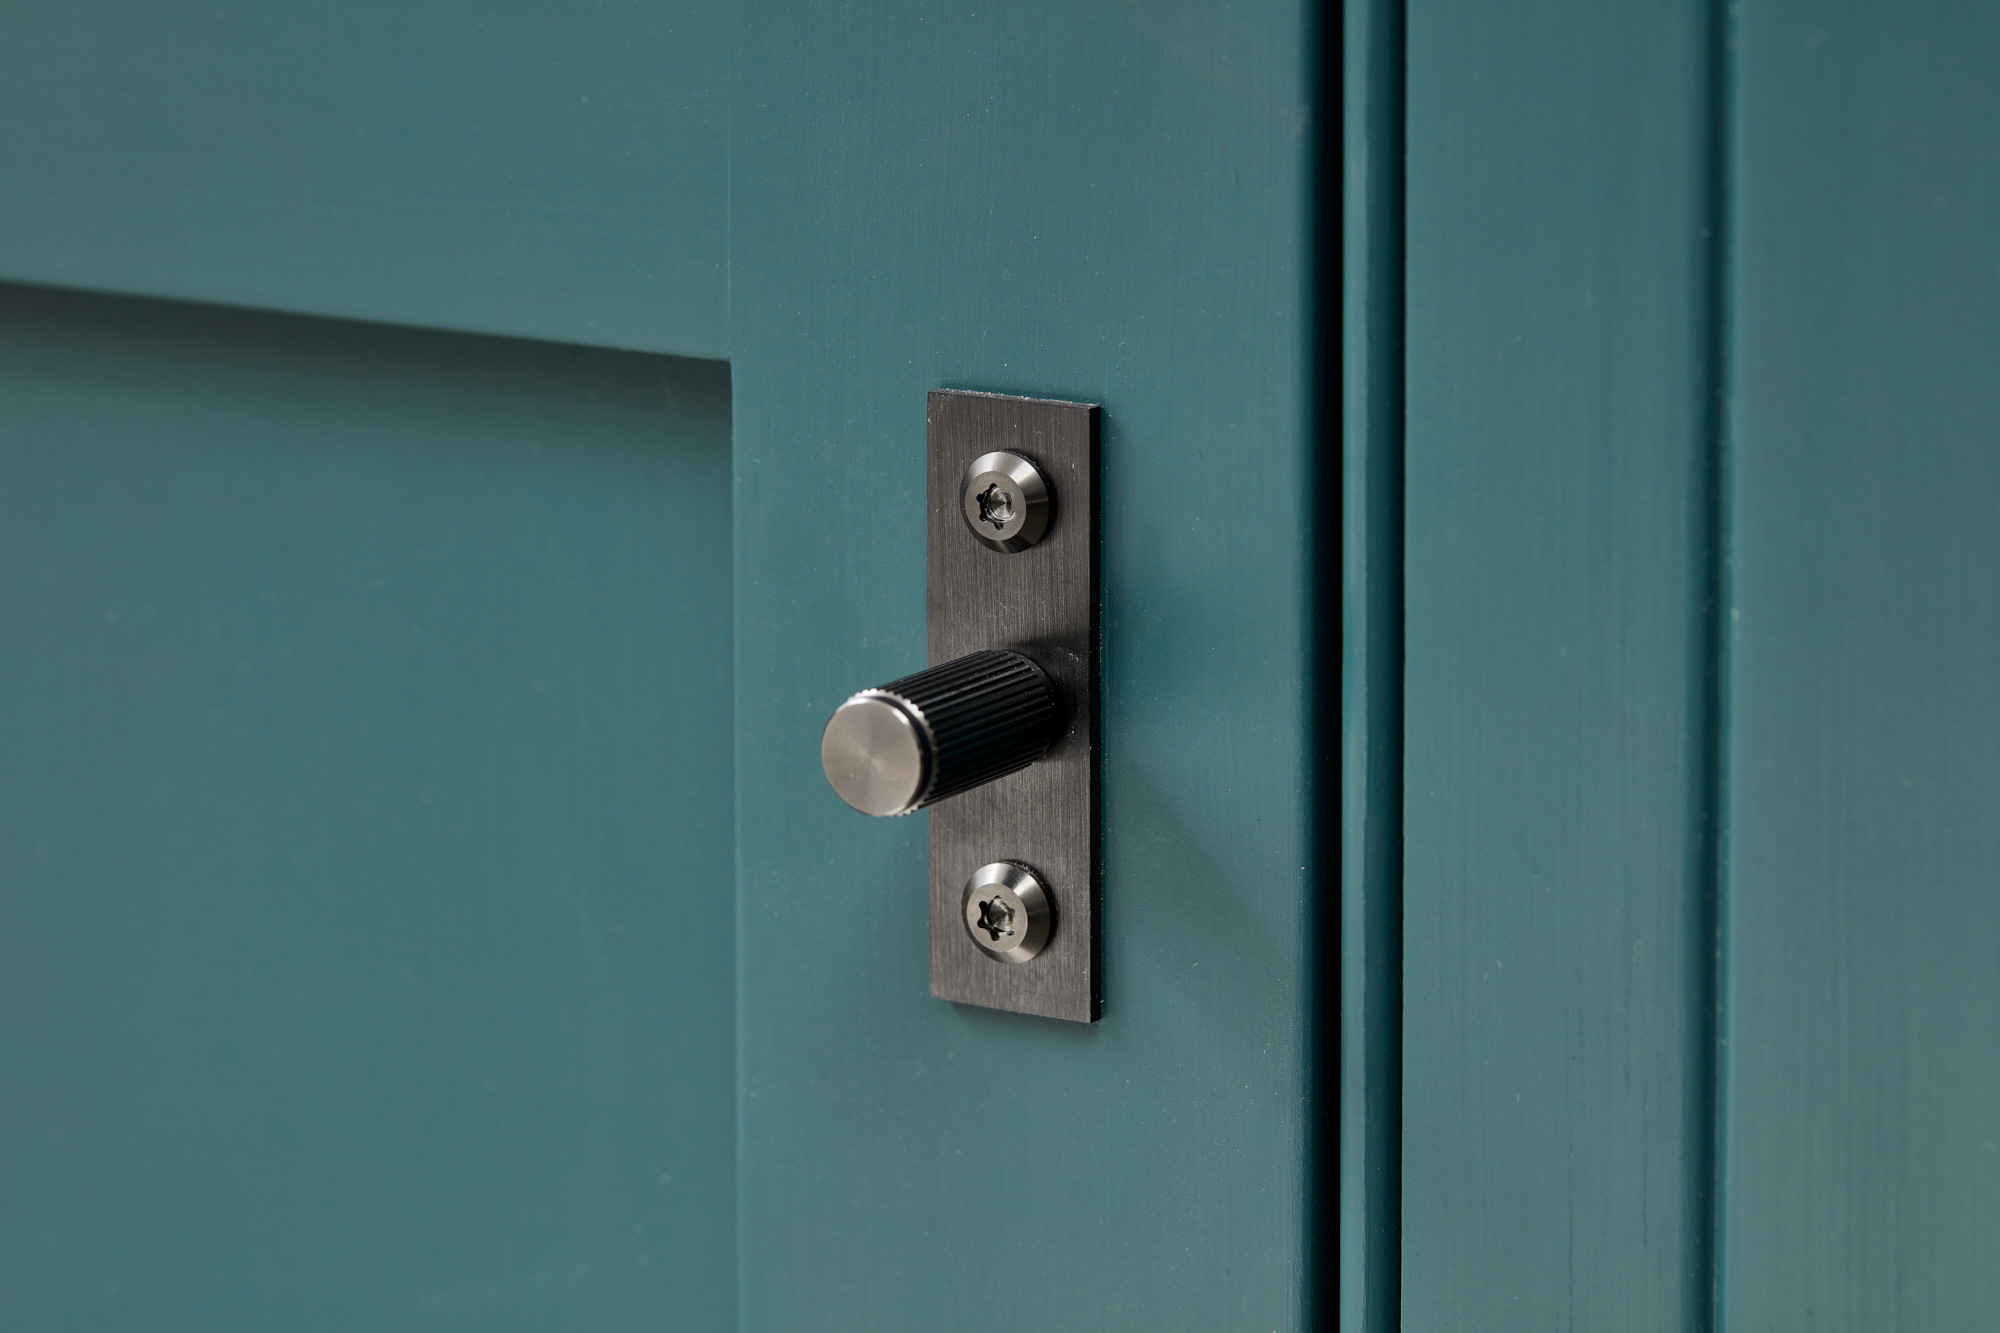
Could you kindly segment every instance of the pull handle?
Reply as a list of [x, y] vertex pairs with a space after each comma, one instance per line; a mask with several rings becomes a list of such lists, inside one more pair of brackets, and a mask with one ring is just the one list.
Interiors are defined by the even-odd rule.
[[822, 766], [835, 793], [856, 811], [880, 817], [906, 814], [1024, 768], [1044, 755], [1056, 736], [1059, 703], [1054, 685], [1041, 668], [1021, 653], [999, 649], [976, 652], [852, 696], [836, 709], [822, 733]]

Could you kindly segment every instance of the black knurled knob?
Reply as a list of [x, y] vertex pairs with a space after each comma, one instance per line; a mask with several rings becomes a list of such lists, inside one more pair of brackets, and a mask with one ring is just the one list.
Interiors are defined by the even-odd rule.
[[887, 816], [909, 813], [1027, 766], [1045, 753], [1054, 738], [1058, 712], [1055, 688], [1044, 671], [1027, 657], [1008, 650], [987, 649], [853, 695], [836, 710], [822, 734], [822, 761], [828, 780], [843, 801], [864, 813]]

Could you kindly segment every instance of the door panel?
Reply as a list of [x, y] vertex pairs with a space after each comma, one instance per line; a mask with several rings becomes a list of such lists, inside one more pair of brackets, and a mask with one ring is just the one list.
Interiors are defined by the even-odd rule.
[[[1312, 1310], [1316, 955], [1334, 939], [1331, 894], [1319, 894], [1315, 758], [1316, 531], [1333, 513], [1313, 406], [1314, 11], [1291, 0], [1232, 8], [1183, 0], [703, 5], [659, 3], [276, 7], [247, 0], [224, 6], [17, 6], [0, 20], [0, 275], [729, 359], [732, 511], [705, 517], [733, 547], [733, 657], [704, 637], [703, 669], [733, 670], [733, 700], [673, 688], [679, 666], [619, 678], [624, 698], [657, 688], [734, 727], [739, 1324], [746, 1329], [1300, 1328]], [[1102, 403], [1104, 1020], [1091, 1030], [954, 1007], [929, 998], [923, 816], [874, 824], [840, 806], [817, 769], [819, 727], [844, 694], [923, 663], [924, 395], [942, 386], [1086, 399]], [[667, 827], [712, 829], [727, 772], [660, 758], [702, 801], [634, 788]], [[504, 848], [530, 833], [502, 821], [525, 754], [493, 755], [476, 812]], [[379, 688], [414, 728], [445, 687], [408, 675]], [[589, 522], [590, 541], [630, 541], [689, 521], [663, 509], [647, 520]], [[468, 1256], [527, 1280], [545, 1252], [529, 1247]], [[543, 487], [523, 524], [581, 524]], [[664, 1287], [623, 1325], [674, 1318], [679, 1295]], [[654, 986], [696, 985], [663, 942]], [[589, 1085], [540, 1048], [558, 1091], [582, 1099]], [[198, 530], [157, 542], [164, 573]], [[714, 1013], [701, 991], [682, 998], [701, 1031]], [[459, 1100], [425, 1113], [438, 1128], [473, 1109]], [[698, 1309], [725, 1265], [689, 1277]], [[571, 631], [608, 637], [636, 608]], [[692, 557], [683, 532], [650, 569]], [[249, 586], [214, 593], [217, 614], [251, 594]], [[257, 542], [234, 544], [249, 578]]]
[[2000, 153], [1992, 131], [2000, 112], [2000, 15], [1988, 6], [1757, 3], [1744, 9], [1734, 103], [1738, 108], [1730, 551], [1732, 563], [1727, 918], [1725, 1309], [1733, 1327], [1787, 1329], [1963, 1329], [1994, 1326], [2000, 1298], [2000, 1063], [2000, 450]]
[[1403, 863], [1402, 1318], [1410, 1329], [1698, 1328], [1706, 1307], [1711, 887], [1708, 855], [1710, 486], [1707, 16], [1699, 6], [1422, 4], [1408, 8]]
[[17, 279], [711, 357], [727, 350], [729, 7], [625, 0], [422, 0], [395, 4], [292, 4], [269, 0], [131, 4], [120, 0], [45, 0], [0, 8], [0, 274]]
[[[1313, 914], [1310, 763], [1311, 523], [1334, 502], [1315, 490], [1309, 390], [1309, 22], [1294, 4], [882, 4], [850, 9], [808, 1], [758, 7], [761, 40], [744, 46], [738, 134], [758, 166], [737, 159], [733, 344], [737, 483], [744, 1325], [761, 1331], [1297, 1329], [1307, 1317], [1312, 955], [1335, 931]], [[1085, 399], [1103, 404], [1103, 1021], [1085, 1028], [929, 1000], [925, 818], [864, 820], [842, 806], [816, 769], [819, 726], [847, 692], [924, 664], [925, 393], [940, 386]]]
[[[1354, 1133], [1350, 1207], [1401, 1226], [1392, 1259], [1376, 1229], [1343, 1234], [1346, 1261], [1371, 1281], [1354, 1328], [1984, 1329], [2000, 1307], [2000, 1077], [1991, 1054], [2000, 1024], [2000, 619], [2000, 377], [1998, 16], [1978, 5], [1752, 2], [1661, 7], [1366, 5], [1364, 29], [1407, 37], [1370, 46], [1370, 78], [1407, 76], [1406, 98], [1366, 102], [1360, 144], [1408, 141], [1401, 247], [1349, 234], [1370, 281], [1350, 294], [1349, 319], [1370, 338], [1349, 386], [1351, 473], [1370, 487], [1356, 530], [1361, 639], [1349, 683], [1352, 829], [1369, 835], [1347, 906], [1369, 943], [1366, 982], [1400, 986], [1400, 1062], [1380, 1057], [1379, 1003], [1350, 1010], [1342, 1033], [1372, 1054], [1348, 1065], [1350, 1106], [1401, 1108], [1401, 1143]], [[1384, 370], [1382, 344], [1406, 320], [1403, 364]], [[1400, 976], [1385, 979], [1384, 940], [1401, 928]], [[1376, 190], [1393, 170], [1364, 160], [1356, 176]], [[1401, 777], [1401, 810], [1378, 803], [1389, 777]], [[1401, 709], [1400, 754], [1378, 740]]]
[[720, 364], [0, 287], [0, 886], [0, 1324], [23, 1329], [611, 1328], [644, 1326], [671, 1308], [686, 1329], [733, 1326], [734, 1169], [728, 378]]

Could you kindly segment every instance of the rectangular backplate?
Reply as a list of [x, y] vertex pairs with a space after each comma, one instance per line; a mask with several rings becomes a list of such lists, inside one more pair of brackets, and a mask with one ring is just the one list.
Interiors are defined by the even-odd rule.
[[[1099, 1015], [1099, 827], [1096, 728], [1099, 669], [1097, 495], [1098, 407], [1090, 404], [941, 390], [928, 400], [928, 651], [931, 666], [983, 649], [1006, 648], [1028, 655], [1054, 679], [1064, 709], [1060, 734], [1046, 756], [1029, 767], [930, 807], [931, 994], [947, 1000], [1068, 1020], [1094, 1023]], [[960, 488], [968, 464], [984, 453], [1017, 452], [1039, 467], [1051, 484], [1053, 518], [1038, 544], [1013, 554], [992, 550], [975, 539], [962, 516]], [[1022, 862], [1041, 878], [1053, 902], [1054, 927], [1043, 951], [1023, 964], [997, 961], [974, 948], [963, 921], [962, 900], [967, 881], [980, 866], [999, 861]]]

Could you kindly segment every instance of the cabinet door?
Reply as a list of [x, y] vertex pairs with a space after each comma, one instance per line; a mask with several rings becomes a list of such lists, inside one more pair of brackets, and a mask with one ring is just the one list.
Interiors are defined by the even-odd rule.
[[1349, 6], [1349, 510], [1348, 811], [1343, 1306], [1351, 1328], [1863, 1329], [1985, 1328], [2000, 1305], [2000, 1080], [1990, 1053], [2000, 1032], [2000, 821], [2000, 464], [1990, 424], [2000, 409], [2000, 160], [1993, 148], [2000, 19], [1976, 4], [1490, 5], [1424, 1]]
[[[0, 1324], [41, 1328], [1297, 1329], [1312, 1317], [1315, 948], [1314, 534], [1331, 512], [1315, 490], [1311, 230], [1316, 45], [1305, 6], [531, 3], [320, 6], [14, 4], [0, 37], [0, 827]], [[930, 999], [924, 815], [872, 821], [843, 807], [819, 772], [819, 728], [845, 695], [924, 664], [925, 394], [942, 386], [1101, 404], [1103, 1020], [1078, 1026]]]
[[1992, 430], [2000, 398], [2000, 166], [1991, 129], [2000, 113], [2000, 15], [1983, 6], [1933, 3], [1893, 8], [1764, 4], [1747, 7], [1740, 26], [1731, 222], [1736, 238], [1728, 443], [1730, 610], [1722, 1059], [1721, 1306], [1734, 1327], [1944, 1330], [1992, 1325], [2000, 1306], [2000, 1069], [2000, 622], [2000, 458]]

